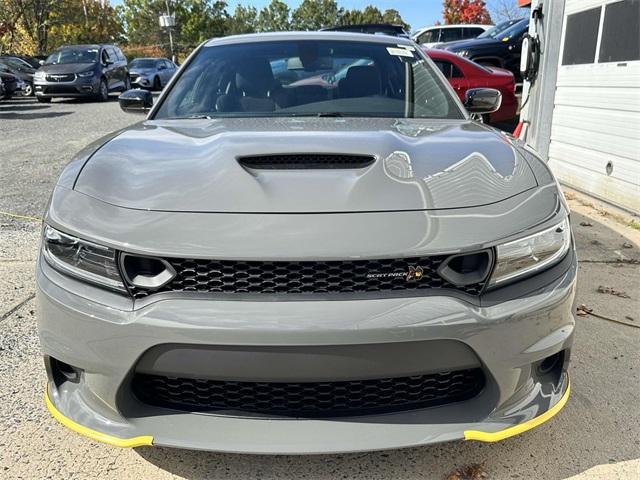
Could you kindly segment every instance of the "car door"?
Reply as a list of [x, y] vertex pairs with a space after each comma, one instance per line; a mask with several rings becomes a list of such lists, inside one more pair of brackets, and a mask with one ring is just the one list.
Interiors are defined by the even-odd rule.
[[123, 85], [124, 79], [122, 62], [119, 59], [113, 47], [107, 47], [106, 50], [108, 56], [111, 63], [108, 67], [112, 72], [111, 77], [110, 89], [114, 89], [119, 88]]
[[100, 61], [101, 65], [102, 75], [106, 80], [107, 84], [107, 87], [110, 91], [113, 87], [113, 68], [112, 61], [105, 47], [100, 53]]
[[464, 101], [466, 91], [469, 87], [469, 83], [460, 69], [452, 63], [446, 60], [440, 59], [433, 59], [434, 63], [447, 79], [460, 99]]
[[164, 86], [168, 81], [170, 77], [170, 72], [169, 72], [167, 63], [165, 60], [161, 60], [157, 62], [157, 66], [161, 80], [161, 85]]

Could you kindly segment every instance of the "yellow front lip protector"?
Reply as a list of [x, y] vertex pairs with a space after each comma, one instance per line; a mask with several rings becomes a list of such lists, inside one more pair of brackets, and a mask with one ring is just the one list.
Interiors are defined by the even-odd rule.
[[79, 424], [64, 415], [54, 406], [49, 397], [47, 387], [45, 387], [45, 403], [52, 416], [64, 426], [73, 431], [96, 441], [122, 448], [130, 448], [144, 446], [153, 446], [153, 436], [140, 436], [129, 438], [121, 438], [99, 432]]
[[497, 442], [535, 428], [547, 421], [557, 414], [565, 405], [570, 395], [570, 382], [568, 382], [566, 391], [557, 403], [544, 413], [530, 420], [497, 432], [485, 432], [474, 430], [464, 430], [464, 440], [472, 440], [484, 442]]

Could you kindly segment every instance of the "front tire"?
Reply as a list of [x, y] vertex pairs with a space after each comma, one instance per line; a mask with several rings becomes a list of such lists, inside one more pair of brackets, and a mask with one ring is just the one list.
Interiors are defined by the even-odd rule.
[[129, 76], [127, 75], [125, 78], [123, 89], [123, 92], [127, 91], [131, 89], [131, 85]]
[[26, 84], [22, 92], [23, 96], [28, 96], [26, 97], [33, 96], [34, 94], [34, 90], [33, 85], [29, 84]]
[[101, 102], [105, 102], [109, 100], [109, 95], [108, 86], [106, 81], [103, 77], [103, 79], [101, 79], [97, 95], [97, 100]]
[[156, 76], [154, 79], [152, 90], [155, 91], [160, 91], [162, 88], [161, 83], [159, 77]]

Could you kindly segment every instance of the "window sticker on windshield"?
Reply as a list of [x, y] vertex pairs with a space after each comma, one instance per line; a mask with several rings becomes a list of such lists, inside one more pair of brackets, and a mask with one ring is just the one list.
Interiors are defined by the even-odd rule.
[[400, 44], [396, 45], [400, 48], [402, 48], [413, 52], [416, 49], [412, 46], [408, 45], [398, 45]]
[[398, 56], [407, 57], [413, 58], [413, 53], [410, 51], [404, 48], [399, 48], [387, 47], [387, 50], [390, 55]]

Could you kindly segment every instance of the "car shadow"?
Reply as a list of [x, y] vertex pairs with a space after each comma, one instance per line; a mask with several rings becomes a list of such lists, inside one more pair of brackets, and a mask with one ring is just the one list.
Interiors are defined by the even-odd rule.
[[3, 105], [4, 104], [0, 103], [0, 114], [7, 112], [15, 111], [34, 110], [38, 110], [47, 109], [51, 107], [47, 105], [42, 105], [30, 103], [23, 103]]
[[47, 118], [54, 118], [69, 115], [75, 112], [47, 112], [25, 113], [21, 113], [11, 112], [5, 113], [0, 109], [0, 119], [15, 120], [13, 119], [22, 120], [29, 120]]

